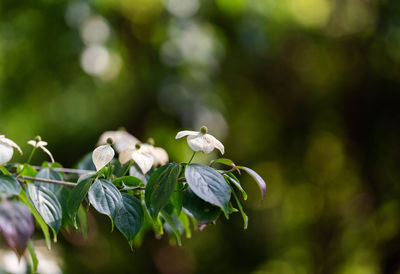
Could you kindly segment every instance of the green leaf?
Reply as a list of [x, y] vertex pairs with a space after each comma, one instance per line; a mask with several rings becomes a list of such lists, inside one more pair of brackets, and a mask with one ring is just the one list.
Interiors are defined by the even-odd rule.
[[159, 211], [167, 205], [170, 198], [175, 188], [176, 183], [181, 170], [181, 166], [176, 163], [169, 163], [159, 168], [153, 173], [148, 181], [146, 186], [145, 197], [146, 206], [150, 213], [153, 218], [157, 217]]
[[45, 240], [48, 249], [52, 248], [51, 247], [51, 240], [49, 230], [47, 225], [40, 214], [39, 213], [29, 199], [27, 195], [23, 189], [22, 189], [18, 196], [23, 203], [28, 206], [29, 209], [33, 215], [37, 223], [38, 223], [42, 230]]
[[43, 186], [39, 186], [32, 184], [28, 184], [27, 189], [28, 189], [28, 193], [30, 197], [33, 204], [44, 220], [53, 230], [54, 234], [54, 238], [56, 242], [56, 235], [61, 227], [62, 219], [62, 210], [61, 205], [58, 200], [54, 193], [50, 191], [50, 190]]
[[[57, 172], [49, 168], [43, 168], [37, 173], [35, 177], [38, 178], [40, 178], [49, 179], [62, 181], [63, 179], [61, 175]], [[52, 192], [57, 195], [60, 193], [63, 186], [59, 184], [53, 184], [51, 183], [39, 182], [38, 181], [34, 184], [38, 186], [43, 186], [50, 190]]]
[[37, 272], [38, 260], [34, 247], [32, 240], [30, 239], [27, 244], [28, 250], [30, 254], [32, 261], [32, 266], [31, 273], [34, 274]]
[[234, 185], [235, 185], [238, 190], [242, 193], [244, 201], [245, 200], [247, 200], [247, 194], [243, 188], [240, 184], [239, 180], [231, 173], [227, 173], [222, 175], [230, 182]]
[[140, 200], [133, 196], [125, 193], [122, 193], [123, 204], [118, 213], [115, 220], [115, 223], [120, 232], [125, 236], [129, 243], [132, 249], [132, 244], [134, 239], [136, 235], [140, 230], [143, 224], [144, 220], [144, 214], [142, 206]]
[[247, 229], [248, 227], [248, 217], [244, 211], [239, 199], [234, 191], [232, 190], [233, 195], [237, 204], [239, 208], [239, 210], [242, 216], [244, 224], [244, 229]]
[[177, 241], [177, 243], [180, 247], [182, 245], [181, 241], [181, 237], [179, 229], [180, 223], [179, 221], [174, 215], [169, 213], [165, 210], [161, 210], [161, 215], [168, 225], [168, 226], [175, 236]]
[[78, 162], [77, 167], [78, 169], [87, 170], [91, 170], [96, 171], [96, 170], [95, 166], [92, 160], [92, 152], [88, 153]]
[[217, 163], [223, 164], [229, 166], [234, 167], [236, 166], [232, 160], [225, 158], [218, 158], [220, 159], [216, 159], [210, 162], [210, 165]]
[[91, 185], [93, 179], [92, 176], [85, 176], [72, 190], [70, 193], [67, 201], [68, 215], [72, 221], [75, 227], [76, 229], [77, 227], [76, 220], [76, 216], [77, 212], [87, 193]]
[[185, 231], [186, 237], [187, 238], [191, 238], [191, 234], [190, 223], [188, 216], [186, 215], [184, 211], [181, 211], [179, 216], [178, 218]]
[[26, 248], [28, 240], [32, 237], [34, 230], [34, 225], [32, 216], [28, 208], [23, 204], [15, 201], [11, 202], [7, 200], [3, 200], [0, 204], [0, 230], [5, 240], [12, 250], [16, 253], [19, 259], [23, 255]]
[[0, 193], [4, 193], [8, 195], [17, 195], [20, 193], [21, 189], [21, 187], [18, 181], [14, 176], [8, 175], [0, 175]]
[[[35, 169], [31, 166], [28, 164], [24, 164], [21, 169], [20, 165], [19, 167], [17, 168], [21, 170], [18, 170], [19, 175], [24, 176], [35, 177], [37, 173], [36, 169]], [[28, 180], [25, 181], [32, 183], [32, 181]]]
[[191, 164], [186, 167], [185, 173], [185, 177], [190, 189], [199, 197], [205, 201], [206, 201], [221, 208], [227, 216], [228, 213], [228, 205], [230, 198], [231, 193], [230, 189], [223, 176], [211, 167], [206, 166], [198, 164]]
[[221, 212], [220, 208], [212, 205], [212, 204], [206, 202], [198, 197], [188, 188], [184, 193], [183, 204], [183, 208], [189, 213], [201, 224], [205, 224], [215, 222], [218, 218]]
[[80, 228], [80, 230], [86, 240], [87, 236], [88, 238], [88, 220], [87, 216], [86, 211], [82, 205], [81, 205], [78, 210], [77, 215], [78, 220], [78, 224]]
[[114, 220], [123, 203], [121, 194], [117, 188], [111, 183], [103, 179], [97, 179], [92, 185], [89, 190], [88, 194], [89, 200], [92, 205], [97, 211], [110, 217], [113, 223]]
[[266, 193], [266, 185], [265, 181], [261, 178], [261, 176], [253, 170], [247, 167], [242, 166], [238, 166], [238, 168], [243, 170], [247, 172], [257, 183], [259, 187], [261, 192], [261, 196], [262, 200], [263, 200]]
[[143, 182], [139, 178], [132, 176], [122, 176], [124, 177], [116, 178], [117, 179], [113, 180], [113, 184], [118, 186], [122, 186], [124, 190], [140, 188], [145, 186]]

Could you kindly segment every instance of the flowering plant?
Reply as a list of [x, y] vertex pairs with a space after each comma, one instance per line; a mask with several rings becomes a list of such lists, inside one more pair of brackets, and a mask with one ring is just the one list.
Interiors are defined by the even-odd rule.
[[[235, 212], [241, 212], [245, 230], [248, 224], [248, 218], [238, 198], [238, 190], [246, 201], [247, 195], [235, 174], [244, 171], [252, 176], [259, 185], [263, 199], [266, 191], [265, 182], [257, 173], [249, 168], [235, 164], [232, 160], [224, 158], [215, 159], [207, 165], [192, 162], [196, 152], [209, 153], [217, 148], [223, 155], [224, 145], [210, 134], [205, 126], [198, 131], [181, 131], [176, 135], [176, 139], [187, 136], [188, 145], [194, 152], [190, 160], [182, 163], [169, 162], [168, 155], [164, 149], [154, 146], [153, 139], [144, 145], [136, 138], [125, 131], [108, 131], [101, 136], [97, 148], [78, 163], [78, 169], [64, 168], [54, 160], [53, 156], [46, 147], [47, 143], [38, 136], [27, 143], [34, 147], [26, 163], [10, 163], [15, 148], [22, 154], [18, 145], [0, 134], [0, 230], [10, 248], [20, 257], [27, 248], [32, 257], [33, 267], [34, 272], [38, 264], [31, 239], [34, 231], [34, 220], [40, 226], [49, 249], [51, 242], [50, 229], [56, 242], [59, 229], [74, 229], [84, 233], [87, 229], [87, 218], [84, 204], [91, 205], [94, 209], [110, 218], [112, 228], [116, 227], [124, 235], [131, 247], [133, 243], [140, 244], [145, 232], [152, 229], [158, 237], [168, 232], [173, 240], [180, 246], [182, 233], [190, 238], [192, 226], [201, 230], [209, 224], [214, 224], [222, 214], [226, 217]], [[38, 147], [50, 156], [51, 163], [45, 162], [40, 166], [34, 166], [29, 164], [33, 154]], [[216, 165], [230, 167], [226, 169], [216, 169]]]

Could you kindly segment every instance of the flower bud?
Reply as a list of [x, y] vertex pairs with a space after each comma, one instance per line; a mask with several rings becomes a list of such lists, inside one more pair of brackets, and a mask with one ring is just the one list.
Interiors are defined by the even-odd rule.
[[200, 131], [203, 135], [208, 133], [208, 128], [206, 126], [202, 126], [200, 129]]
[[36, 136], [35, 139], [36, 143], [38, 143], [42, 141], [42, 140], [40, 136]]
[[141, 147], [142, 146], [138, 143], [134, 145], [136, 146], [135, 147], [136, 149], [140, 149]]
[[107, 138], [106, 142], [108, 143], [106, 144], [112, 145], [113, 143], [113, 142], [112, 138]]

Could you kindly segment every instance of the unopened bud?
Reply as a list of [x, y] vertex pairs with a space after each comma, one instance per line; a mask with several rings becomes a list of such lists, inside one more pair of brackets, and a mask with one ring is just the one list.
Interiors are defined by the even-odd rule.
[[147, 142], [149, 145], [154, 146], [155, 144], [155, 142], [153, 138], [149, 138], [148, 137]]
[[208, 132], [208, 128], [206, 126], [202, 126], [200, 129], [200, 132], [203, 134], [207, 134]]
[[42, 140], [40, 136], [36, 136], [35, 139], [36, 143], [38, 143], [42, 141]]
[[136, 149], [140, 149], [141, 147], [142, 146], [138, 143], [134, 145], [136, 146], [135, 147]]
[[112, 138], [107, 138], [107, 142], [106, 140], [107, 144], [112, 145], [113, 143], [113, 142]]

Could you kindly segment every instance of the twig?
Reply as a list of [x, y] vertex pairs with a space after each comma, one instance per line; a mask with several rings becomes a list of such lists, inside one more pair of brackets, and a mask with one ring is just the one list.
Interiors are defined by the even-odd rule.
[[[95, 172], [96, 171], [92, 170], [76, 169], [68, 168], [49, 168], [57, 172], [71, 173], [78, 174], [86, 174], [91, 172]], [[33, 168], [37, 170], [41, 170], [42, 169], [46, 167], [38, 166], [32, 166]], [[16, 166], [17, 165], [13, 166], [16, 167]]]
[[57, 180], [50, 179], [40, 178], [25, 176], [20, 176], [17, 178], [21, 181], [23, 180], [21, 179], [28, 180], [43, 182], [55, 184], [58, 184], [68, 186], [72, 186], [72, 187], [76, 186], [76, 183], [69, 182]]

